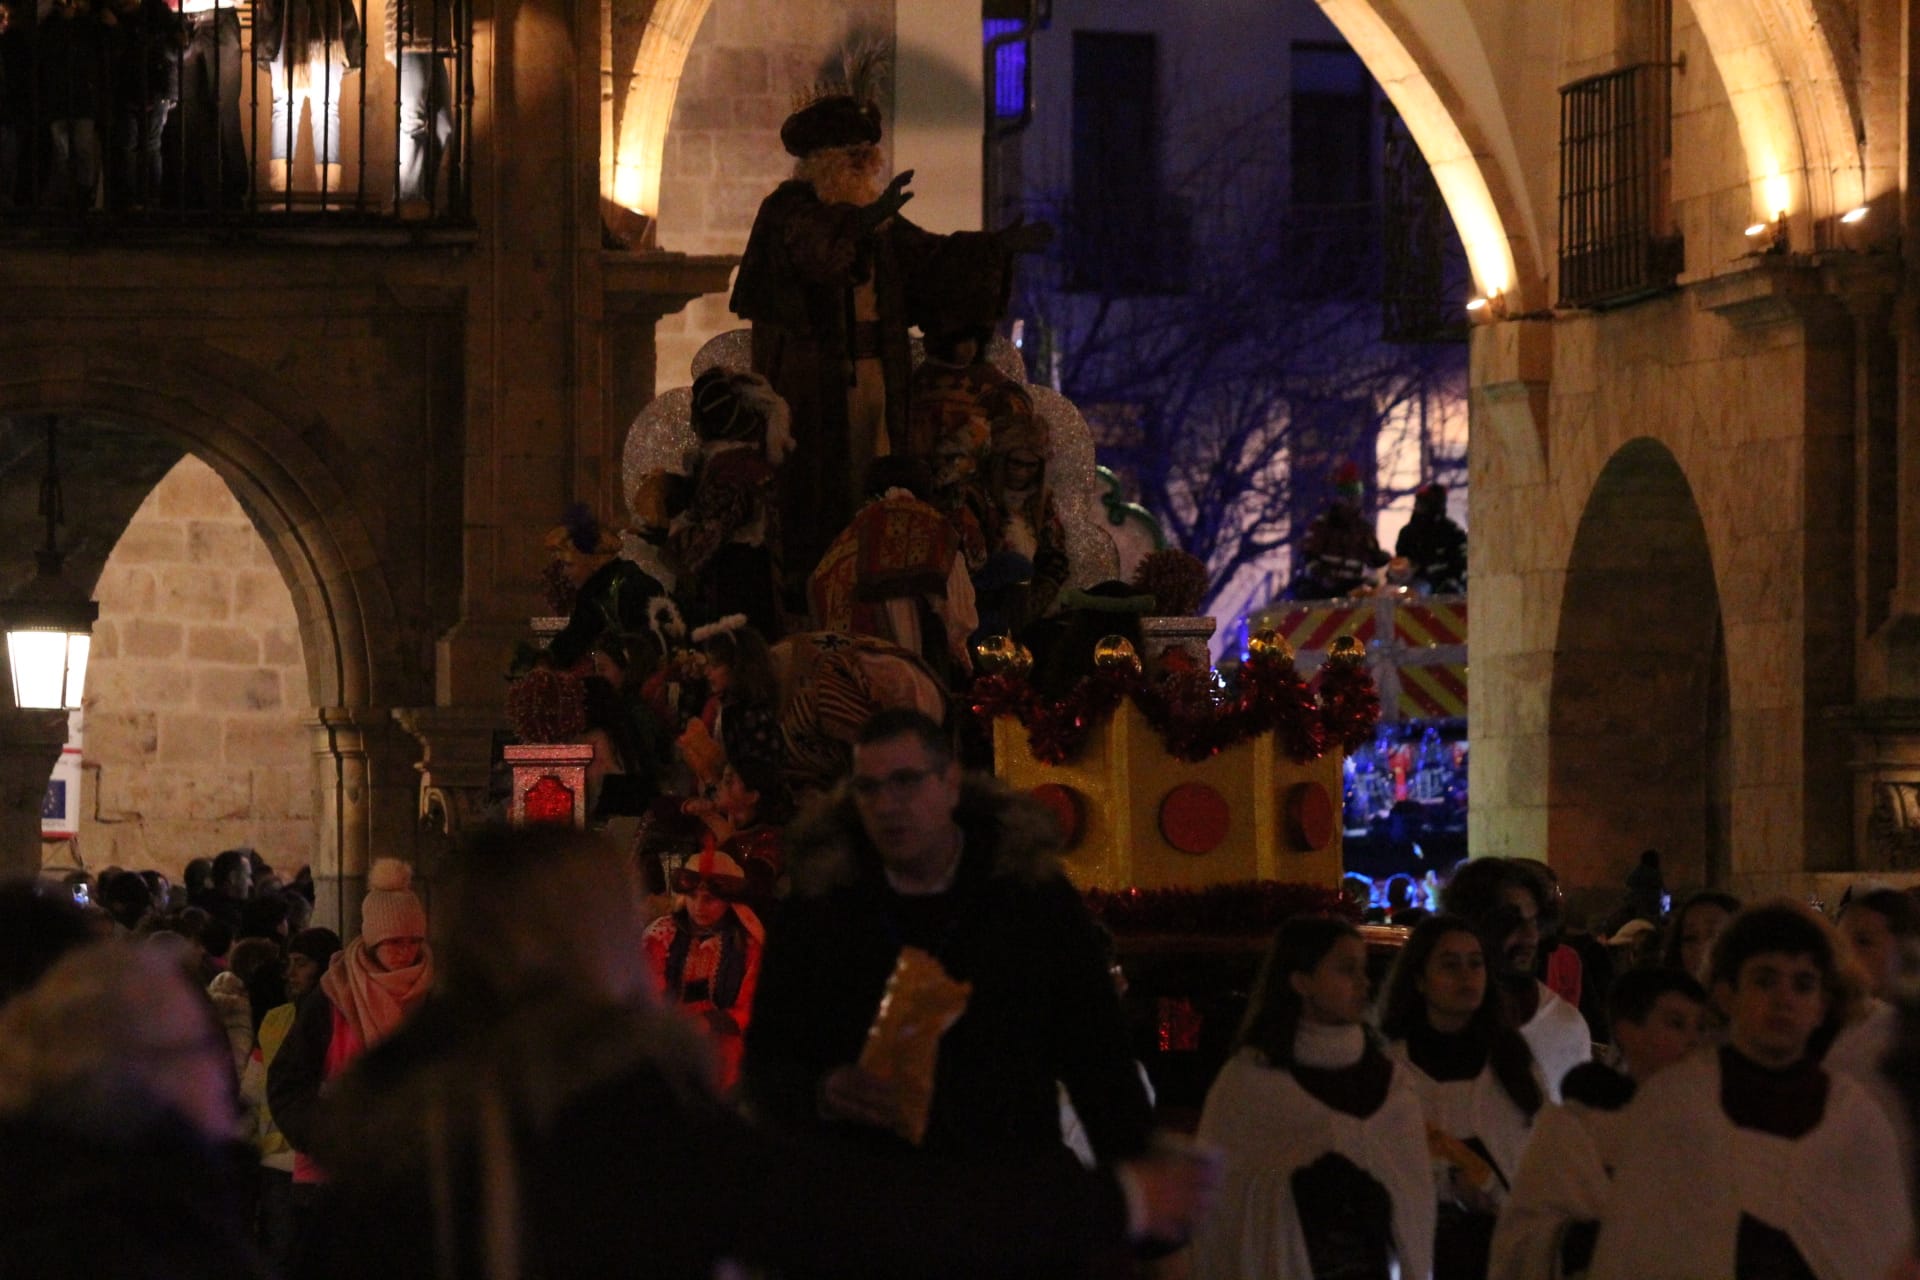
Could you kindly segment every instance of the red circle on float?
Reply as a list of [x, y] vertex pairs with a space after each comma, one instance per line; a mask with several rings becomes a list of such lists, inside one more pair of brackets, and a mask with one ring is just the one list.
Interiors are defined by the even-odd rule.
[[1227, 800], [1211, 786], [1198, 782], [1187, 782], [1174, 787], [1162, 800], [1159, 812], [1159, 826], [1161, 834], [1168, 844], [1183, 852], [1194, 854], [1209, 853], [1225, 841], [1230, 827], [1231, 810]]
[[1327, 789], [1319, 782], [1300, 782], [1290, 788], [1283, 803], [1284, 823], [1289, 842], [1298, 850], [1309, 852], [1324, 849], [1332, 840], [1335, 823], [1335, 810]]
[[1058, 825], [1065, 849], [1077, 848], [1085, 836], [1085, 805], [1083, 797], [1072, 787], [1056, 783], [1044, 783], [1032, 789], [1032, 794], [1054, 817]]

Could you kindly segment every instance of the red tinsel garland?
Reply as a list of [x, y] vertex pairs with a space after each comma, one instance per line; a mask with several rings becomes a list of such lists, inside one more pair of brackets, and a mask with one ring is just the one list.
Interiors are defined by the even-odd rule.
[[576, 674], [536, 666], [510, 685], [507, 698], [507, 715], [513, 731], [523, 742], [543, 744], [566, 742], [576, 739], [586, 728], [587, 720], [583, 680]]
[[1083, 895], [1091, 913], [1117, 935], [1166, 934], [1197, 936], [1266, 936], [1287, 919], [1299, 915], [1325, 915], [1357, 922], [1363, 918], [1361, 911], [1334, 889], [1294, 882], [1253, 881], [1194, 888], [1087, 890]]
[[1362, 667], [1328, 662], [1316, 687], [1301, 678], [1289, 657], [1255, 654], [1242, 664], [1231, 688], [1218, 690], [1207, 672], [1192, 672], [1152, 683], [1138, 673], [1101, 670], [1080, 680], [1065, 697], [1055, 702], [1044, 698], [1024, 679], [1002, 674], [982, 677], [971, 686], [970, 708], [984, 721], [1011, 714], [1028, 730], [1029, 746], [1036, 759], [1054, 765], [1077, 757], [1093, 729], [1110, 717], [1123, 698], [1130, 698], [1163, 739], [1169, 755], [1193, 763], [1271, 731], [1279, 734], [1282, 752], [1297, 763], [1311, 762], [1336, 744], [1349, 751], [1371, 738], [1381, 710], [1371, 678]]

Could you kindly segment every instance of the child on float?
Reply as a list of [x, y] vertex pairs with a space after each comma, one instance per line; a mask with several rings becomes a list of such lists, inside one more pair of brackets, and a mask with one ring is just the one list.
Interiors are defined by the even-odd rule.
[[1387, 1053], [1405, 1072], [1422, 1105], [1438, 1194], [1433, 1273], [1435, 1280], [1484, 1280], [1497, 1213], [1517, 1171], [1533, 1118], [1545, 1101], [1544, 1084], [1525, 1040], [1506, 1020], [1489, 987], [1489, 968], [1480, 937], [1465, 918], [1441, 913], [1419, 922], [1397, 960], [1381, 1005], [1380, 1026], [1389, 1043]]
[[1832, 935], [1825, 922], [1800, 905], [1782, 900], [1743, 911], [1720, 933], [1712, 963], [1712, 994], [1728, 1020], [1728, 1043], [1677, 1064], [1646, 1084], [1629, 1108], [1591, 1272], [1594, 1280], [1691, 1280], [1704, 1276], [1809, 1277], [1819, 1280], [1884, 1280], [1907, 1244], [1910, 1230], [1895, 1138], [1886, 1115], [1854, 1081], [1823, 1069], [1808, 1053], [1809, 1042], [1831, 1013], [1840, 978]]
[[[712, 738], [720, 744], [726, 761], [742, 768], [743, 775], [759, 780], [771, 775], [775, 789], [762, 788], [761, 802], [770, 815], [785, 803], [784, 787], [777, 782], [784, 767], [784, 748], [778, 721], [779, 681], [767, 641], [741, 614], [735, 614], [695, 629], [691, 635], [704, 661], [709, 696], [700, 714]], [[762, 820], [779, 820], [776, 815]]]
[[1278, 930], [1232, 1056], [1207, 1095], [1198, 1138], [1225, 1151], [1224, 1183], [1216, 1210], [1194, 1236], [1191, 1273], [1195, 1280], [1338, 1277], [1427, 1277], [1431, 1263], [1435, 1208], [1422, 1108], [1406, 1069], [1389, 1060], [1364, 1023], [1369, 997], [1366, 945], [1351, 924], [1328, 918], [1296, 916]]
[[1548, 1106], [1536, 1119], [1507, 1202], [1501, 1211], [1492, 1246], [1490, 1280], [1565, 1280], [1587, 1274], [1619, 1147], [1626, 1106], [1641, 1083], [1697, 1050], [1705, 1034], [1706, 991], [1689, 975], [1676, 969], [1652, 968], [1628, 971], [1609, 990], [1607, 1016], [1615, 1038], [1619, 1069], [1597, 1061], [1574, 1068], [1563, 1080], [1563, 1105]]
[[652, 921], [643, 935], [644, 953], [665, 1000], [704, 1023], [717, 1052], [722, 1087], [730, 1090], [738, 1075], [744, 1032], [750, 1019], [765, 933], [757, 914], [744, 902], [750, 885], [744, 868], [709, 838], [697, 858], [673, 873], [672, 886], [681, 899], [673, 911]]

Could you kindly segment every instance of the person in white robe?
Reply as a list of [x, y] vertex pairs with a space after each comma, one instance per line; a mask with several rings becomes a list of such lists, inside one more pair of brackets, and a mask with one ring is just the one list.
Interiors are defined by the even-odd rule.
[[1369, 998], [1365, 943], [1345, 921], [1305, 916], [1288, 921], [1276, 935], [1233, 1055], [1207, 1094], [1197, 1138], [1225, 1152], [1223, 1187], [1214, 1211], [1194, 1236], [1189, 1262], [1192, 1280], [1389, 1280], [1425, 1280], [1429, 1276], [1436, 1202], [1421, 1106], [1404, 1069], [1388, 1060], [1363, 1023]]
[[1648, 1082], [1629, 1107], [1591, 1271], [1593, 1280], [1696, 1280], [1700, 1277], [1805, 1276], [1818, 1280], [1885, 1280], [1909, 1244], [1911, 1229], [1894, 1133], [1885, 1113], [1852, 1079], [1829, 1072], [1807, 1054], [1809, 1041], [1828, 1014], [1838, 975], [1833, 939], [1826, 923], [1798, 904], [1783, 900], [1748, 909], [1730, 923], [1715, 944], [1712, 994], [1729, 1021], [1727, 1044], [1703, 1050]]
[[1490, 989], [1487, 961], [1479, 933], [1462, 917], [1442, 914], [1420, 922], [1400, 954], [1382, 1001], [1380, 1024], [1389, 1041], [1388, 1054], [1404, 1069], [1422, 1107], [1436, 1182], [1435, 1280], [1484, 1280], [1495, 1221], [1517, 1171], [1532, 1120], [1545, 1101], [1545, 1090], [1526, 1043], [1506, 1020], [1505, 1008]]
[[1609, 993], [1607, 1013], [1624, 1070], [1593, 1062], [1573, 1068], [1563, 1081], [1564, 1104], [1545, 1108], [1537, 1118], [1493, 1237], [1489, 1280], [1570, 1280], [1587, 1272], [1624, 1126], [1624, 1110], [1638, 1084], [1697, 1049], [1703, 1038], [1706, 992], [1694, 978], [1676, 969], [1652, 968], [1627, 971], [1616, 980]]

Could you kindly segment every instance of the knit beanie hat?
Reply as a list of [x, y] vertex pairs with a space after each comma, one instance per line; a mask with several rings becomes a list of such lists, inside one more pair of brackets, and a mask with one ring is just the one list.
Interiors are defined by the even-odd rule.
[[342, 950], [342, 943], [338, 935], [331, 930], [323, 927], [311, 927], [298, 932], [289, 940], [287, 948], [290, 955], [299, 955], [314, 961], [324, 967], [334, 954]]
[[369, 891], [363, 900], [361, 936], [369, 948], [394, 938], [425, 938], [427, 931], [426, 913], [420, 901], [410, 888], [412, 868], [398, 859], [380, 858], [375, 861], [369, 873]]

